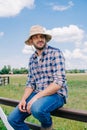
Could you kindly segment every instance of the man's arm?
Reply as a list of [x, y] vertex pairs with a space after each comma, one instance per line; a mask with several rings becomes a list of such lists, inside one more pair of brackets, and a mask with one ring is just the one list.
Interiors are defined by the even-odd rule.
[[55, 83], [51, 83], [45, 90], [41, 91], [34, 96], [29, 102], [27, 105], [27, 112], [30, 113], [30, 109], [32, 104], [38, 99], [42, 97], [51, 95], [57, 92], [61, 87]]
[[18, 106], [19, 110], [23, 112], [26, 112], [26, 100], [33, 91], [33, 89], [29, 87], [26, 87], [25, 90], [24, 95], [23, 95], [21, 100]]
[[33, 91], [34, 90], [30, 87], [26, 87], [25, 90], [24, 95], [22, 97], [23, 100], [26, 100]]
[[51, 83], [47, 88], [40, 92], [36, 95], [35, 95], [37, 99], [43, 97], [44, 96], [48, 96], [53, 94], [57, 92], [61, 87], [55, 83]]

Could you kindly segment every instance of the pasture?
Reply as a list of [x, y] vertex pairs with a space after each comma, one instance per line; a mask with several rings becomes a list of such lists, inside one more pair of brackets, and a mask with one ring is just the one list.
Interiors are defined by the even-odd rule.
[[[87, 73], [83, 73], [85, 74], [67, 74], [68, 90], [68, 100], [67, 104], [64, 107], [77, 109], [82, 110], [87, 110]], [[24, 91], [26, 81], [27, 77], [27, 75], [10, 75], [10, 84], [5, 86], [0, 86], [0, 97], [4, 97], [14, 99], [20, 100]], [[55, 130], [87, 130], [87, 123], [80, 122], [78, 121], [74, 121], [66, 119], [54, 117], [52, 117], [53, 119], [54, 126]], [[12, 108], [13, 110], [14, 108], [2, 105], [1, 105], [6, 115], [7, 113], [7, 115], [11, 112]], [[40, 124], [39, 123], [36, 119], [31, 116], [32, 117], [27, 118], [27, 121], [34, 123]], [[5, 126], [4, 126], [2, 121], [0, 119], [0, 130], [6, 130]]]

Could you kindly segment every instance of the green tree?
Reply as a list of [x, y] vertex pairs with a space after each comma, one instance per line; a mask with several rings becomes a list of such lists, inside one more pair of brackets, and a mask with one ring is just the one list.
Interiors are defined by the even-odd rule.
[[0, 74], [9, 74], [9, 73], [11, 70], [11, 66], [9, 64], [8, 66], [4, 65], [5, 66], [1, 69]]

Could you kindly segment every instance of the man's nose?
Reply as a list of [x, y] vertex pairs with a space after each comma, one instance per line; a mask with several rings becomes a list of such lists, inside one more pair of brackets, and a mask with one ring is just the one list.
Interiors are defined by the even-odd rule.
[[42, 38], [41, 37], [37, 38], [40, 40], [38, 41], [42, 41]]

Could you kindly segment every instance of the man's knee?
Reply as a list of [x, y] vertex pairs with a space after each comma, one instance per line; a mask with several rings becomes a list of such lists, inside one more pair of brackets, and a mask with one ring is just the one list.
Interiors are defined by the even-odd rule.
[[43, 111], [39, 105], [36, 105], [36, 103], [32, 103], [34, 104], [31, 106], [31, 111], [32, 115], [36, 118], [39, 118], [43, 113]]

